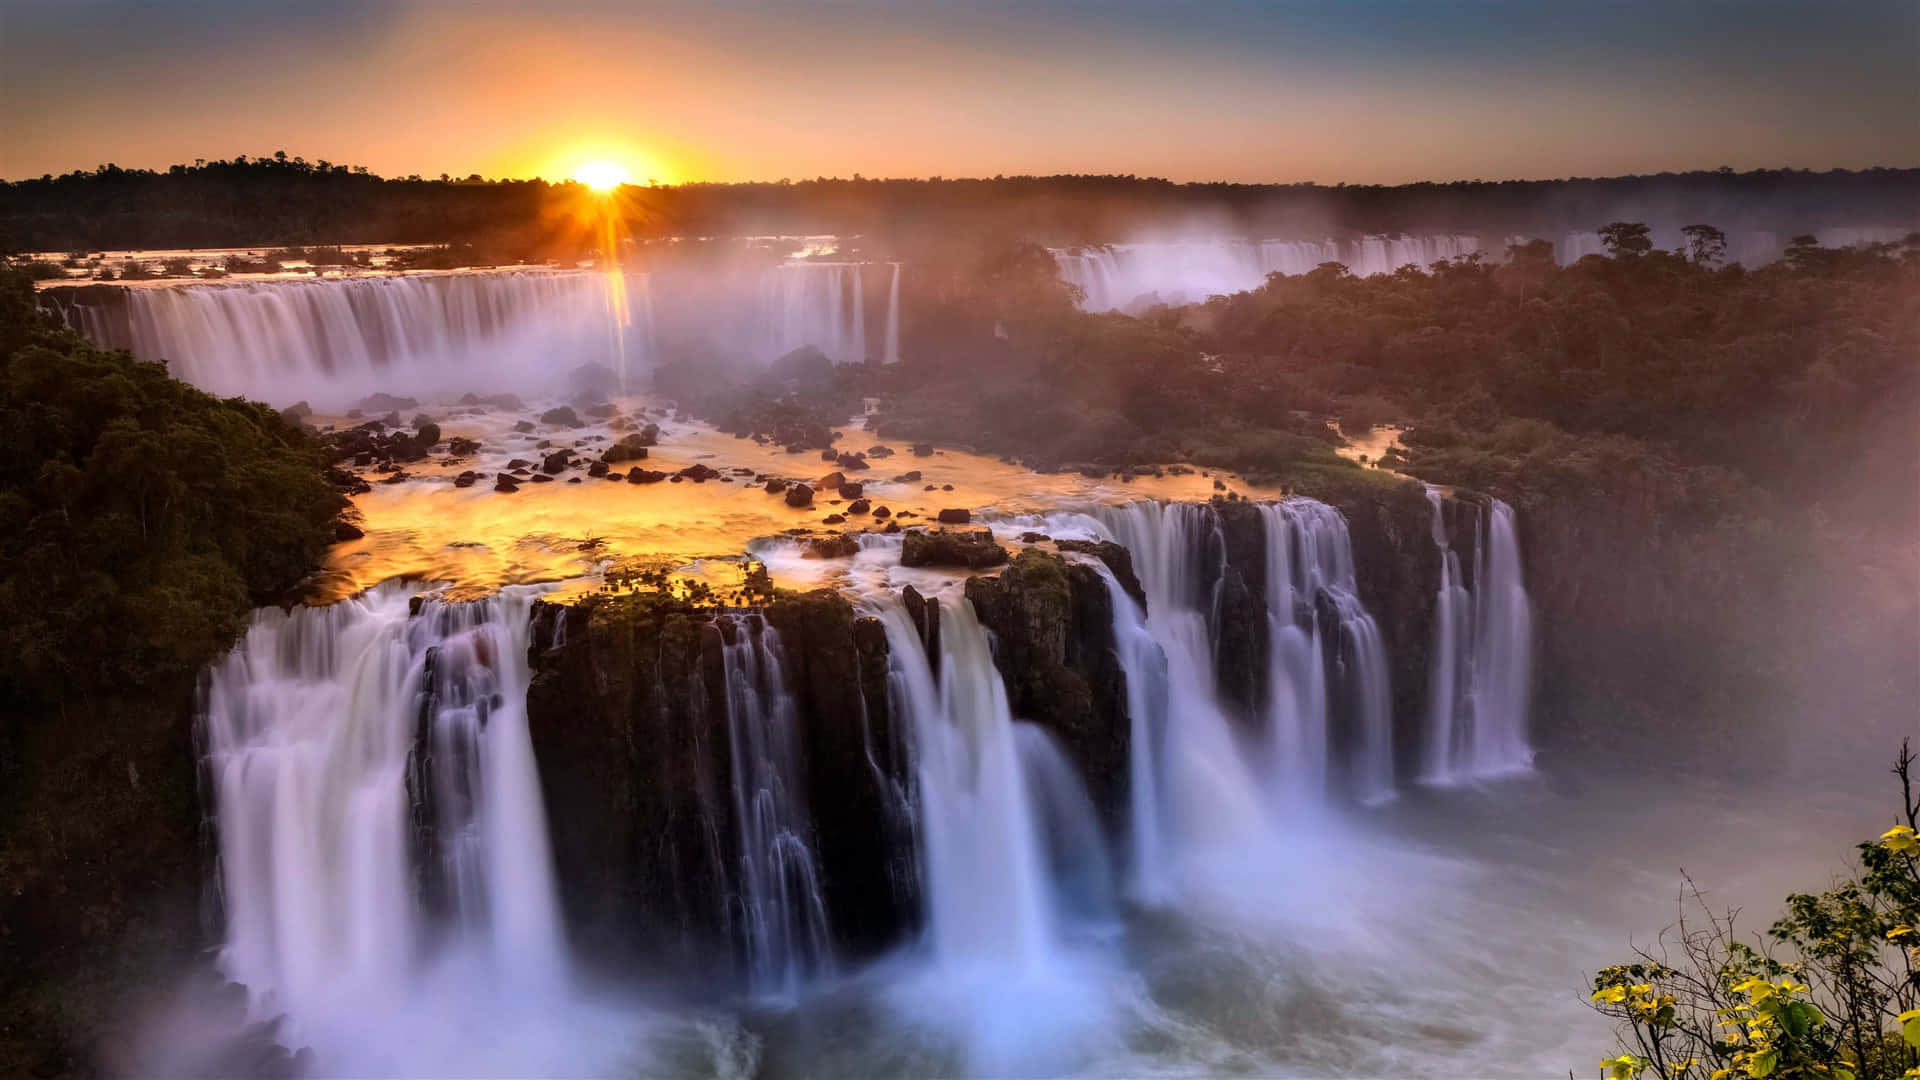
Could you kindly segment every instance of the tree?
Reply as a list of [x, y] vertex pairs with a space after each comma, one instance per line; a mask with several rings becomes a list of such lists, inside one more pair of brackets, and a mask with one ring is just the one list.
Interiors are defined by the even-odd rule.
[[1642, 223], [1614, 222], [1600, 228], [1598, 232], [1610, 255], [1616, 258], [1641, 256], [1651, 251], [1653, 246], [1647, 225]]
[[1896, 826], [1858, 847], [1863, 873], [1822, 893], [1790, 895], [1786, 914], [1769, 929], [1772, 947], [1751, 945], [1735, 936], [1733, 915], [1706, 917], [1704, 925], [1685, 917], [1651, 949], [1640, 950], [1635, 961], [1603, 969], [1592, 982], [1594, 1008], [1618, 1023], [1621, 1053], [1602, 1062], [1603, 1075], [1616, 1080], [1759, 1080], [1907, 1080], [1920, 1076], [1920, 827], [1920, 793], [1914, 789], [1913, 754], [1903, 743], [1894, 770], [1902, 786]]
[[1681, 230], [1685, 239], [1684, 253], [1694, 264], [1704, 267], [1711, 267], [1724, 259], [1726, 248], [1726, 236], [1721, 230], [1706, 224], [1685, 225]]

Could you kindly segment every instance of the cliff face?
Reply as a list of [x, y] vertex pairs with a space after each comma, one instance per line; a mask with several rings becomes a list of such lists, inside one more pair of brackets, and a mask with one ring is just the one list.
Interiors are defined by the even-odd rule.
[[1114, 647], [1112, 602], [1105, 583], [1092, 567], [1029, 548], [998, 576], [969, 578], [964, 589], [981, 622], [993, 635], [994, 659], [1007, 684], [1010, 708], [1017, 717], [1042, 725], [1060, 738], [1078, 767], [1103, 818], [1116, 830], [1124, 819], [1128, 755], [1130, 748], [1125, 679]]
[[[738, 824], [734, 819], [720, 631], [712, 616], [654, 596], [537, 606], [530, 653], [535, 673], [528, 694], [528, 718], [544, 788], [563, 909], [580, 955], [609, 962], [637, 958], [711, 971], [711, 958], [734, 941], [728, 916], [738, 895]], [[895, 940], [910, 918], [911, 852], [902, 804], [905, 760], [886, 711], [884, 636], [836, 593], [783, 594], [765, 609], [765, 619], [781, 633], [787, 677], [799, 713], [807, 805], [815, 826], [826, 904], [840, 942], [860, 952]]]
[[14, 711], [0, 726], [0, 969], [0, 1075], [61, 1075], [94, 1072], [108, 1052], [126, 1043], [136, 1022], [134, 999], [182, 971], [203, 944], [199, 904], [203, 870], [191, 685], [159, 686], [143, 701], [98, 698], [51, 715]]

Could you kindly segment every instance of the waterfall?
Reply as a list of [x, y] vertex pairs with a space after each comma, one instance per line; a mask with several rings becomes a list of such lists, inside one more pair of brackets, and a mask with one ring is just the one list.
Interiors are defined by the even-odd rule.
[[833, 962], [829, 928], [813, 851], [812, 828], [799, 788], [801, 732], [797, 705], [786, 682], [778, 634], [758, 614], [722, 617], [723, 655], [731, 766], [731, 784], [739, 845], [740, 903], [751, 985], [758, 994], [793, 996], [807, 980], [831, 973]]
[[1391, 273], [1405, 265], [1425, 266], [1480, 250], [1479, 238], [1465, 233], [1415, 236], [1367, 236], [1350, 241], [1261, 240], [1224, 239], [1173, 243], [1118, 244], [1053, 252], [1062, 277], [1082, 290], [1085, 311], [1132, 310], [1143, 301], [1176, 304], [1202, 302], [1210, 296], [1257, 289], [1270, 274], [1303, 275], [1325, 262], [1342, 262], [1357, 276]]
[[290, 1047], [324, 1032], [354, 1031], [387, 1003], [413, 1000], [429, 961], [459, 953], [476, 965], [476, 975], [527, 999], [544, 999], [564, 987], [567, 973], [542, 801], [524, 709], [530, 605], [538, 589], [515, 588], [470, 604], [428, 599], [410, 616], [410, 589], [396, 582], [327, 608], [262, 609], [235, 650], [209, 672], [203, 688], [202, 735], [217, 838], [217, 882], [226, 922], [218, 963], [227, 976], [246, 987], [258, 1015], [285, 1014]]
[[[1336, 509], [1306, 498], [1259, 506], [1266, 534], [1269, 618], [1272, 626], [1269, 725], [1284, 774], [1311, 785], [1321, 783], [1336, 708], [1346, 718], [1347, 771], [1354, 794], [1363, 802], [1378, 802], [1393, 797], [1395, 773], [1392, 733], [1392, 702], [1384, 644], [1375, 621], [1359, 599], [1348, 526]], [[1323, 604], [1338, 637], [1324, 641]]]
[[817, 347], [836, 363], [861, 363], [867, 358], [867, 343], [861, 263], [790, 261], [765, 272], [760, 302], [761, 339], [758, 349], [769, 360], [806, 345]]
[[[96, 327], [103, 344], [128, 346], [144, 359], [165, 359], [179, 377], [209, 391], [285, 404], [305, 399], [321, 407], [345, 407], [373, 390], [419, 395], [476, 390], [536, 391], [561, 386], [569, 370], [585, 362], [603, 363], [617, 372], [637, 372], [652, 360], [643, 347], [652, 337], [646, 290], [637, 289], [638, 303], [620, 298], [625, 290], [609, 290], [603, 276], [584, 272], [516, 271], [453, 273], [127, 288], [127, 328], [121, 340]], [[622, 332], [637, 318], [638, 333]]]
[[[1252, 842], [1267, 835], [1272, 825], [1255, 765], [1242, 750], [1221, 702], [1214, 660], [1217, 590], [1225, 553], [1216, 517], [1207, 505], [1142, 501], [1119, 507], [1100, 507], [1093, 510], [1101, 532], [1129, 549], [1148, 602], [1145, 626], [1164, 659], [1165, 711], [1147, 722], [1160, 736], [1137, 745], [1134, 752], [1151, 752], [1158, 805], [1152, 814], [1156, 836], [1147, 846], [1174, 849]], [[1146, 891], [1155, 885], [1156, 865], [1136, 867], [1136, 887]], [[1150, 666], [1139, 676], [1153, 687], [1159, 671]], [[1135, 662], [1147, 661], [1144, 652], [1135, 649]], [[1129, 684], [1136, 678], [1135, 668], [1127, 668]]]
[[1443, 784], [1524, 771], [1531, 765], [1527, 715], [1531, 688], [1531, 610], [1525, 587], [1513, 512], [1507, 504], [1494, 498], [1478, 509], [1473, 534], [1471, 587], [1463, 577], [1460, 555], [1453, 547], [1446, 520], [1446, 495], [1430, 485], [1426, 492], [1433, 509], [1432, 535], [1441, 558], [1442, 572], [1436, 602], [1422, 781]]
[[899, 362], [899, 315], [901, 263], [893, 262], [891, 271], [885, 327], [884, 350], [883, 362], [888, 365]]
[[1161, 902], [1167, 898], [1169, 876], [1165, 862], [1159, 794], [1160, 761], [1164, 755], [1164, 724], [1168, 709], [1169, 679], [1166, 657], [1146, 625], [1146, 614], [1104, 563], [1094, 559], [1093, 565], [1105, 584], [1112, 609], [1115, 648], [1125, 675], [1129, 724], [1129, 826], [1133, 891], [1144, 902]]
[[1004, 685], [992, 659], [987, 635], [964, 598], [940, 605], [938, 656], [929, 658], [913, 621], [897, 599], [887, 596], [877, 607], [889, 643], [891, 691], [895, 708], [911, 722], [927, 930], [936, 965], [1032, 972], [1049, 966], [1056, 951], [1057, 921], [1045, 866], [1044, 838]]

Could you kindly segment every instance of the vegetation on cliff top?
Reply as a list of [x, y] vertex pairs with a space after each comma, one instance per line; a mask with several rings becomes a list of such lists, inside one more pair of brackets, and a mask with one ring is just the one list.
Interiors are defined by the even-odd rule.
[[252, 607], [294, 584], [318, 563], [343, 502], [325, 480], [319, 449], [311, 438], [264, 405], [212, 397], [169, 376], [164, 366], [97, 349], [35, 308], [29, 282], [9, 274], [0, 280], [0, 656], [0, 701], [40, 705], [142, 689], [190, 675], [237, 640]]

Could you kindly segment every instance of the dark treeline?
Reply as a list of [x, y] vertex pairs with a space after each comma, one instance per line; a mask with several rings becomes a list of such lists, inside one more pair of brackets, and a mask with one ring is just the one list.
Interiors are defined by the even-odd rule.
[[[1708, 220], [1728, 230], [1765, 229], [1786, 235], [1840, 225], [1913, 224], [1920, 213], [1920, 169], [1719, 171], [1592, 179], [1431, 182], [1394, 186], [1361, 185], [1186, 183], [1131, 176], [996, 177], [988, 179], [829, 179], [623, 188], [618, 203], [630, 235], [862, 234], [895, 239], [909, 249], [918, 236], [989, 232], [1026, 236], [1051, 244], [1098, 243], [1197, 232], [1312, 238], [1383, 233], [1465, 231], [1550, 237], [1622, 218], [1672, 226]], [[349, 166], [280, 156], [176, 165], [163, 172], [113, 167], [0, 184], [0, 252], [362, 243], [466, 244], [491, 262], [578, 256], [594, 241], [578, 220], [584, 188], [535, 180], [382, 178]]]

